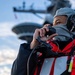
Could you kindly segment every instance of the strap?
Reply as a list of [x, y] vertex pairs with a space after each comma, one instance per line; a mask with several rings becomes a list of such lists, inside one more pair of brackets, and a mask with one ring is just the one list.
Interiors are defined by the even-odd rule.
[[68, 44], [62, 51], [53, 41], [48, 41], [49, 43], [52, 47], [52, 51], [59, 53], [61, 53], [68, 54], [72, 49], [75, 45], [75, 39], [69, 43]]
[[75, 45], [70, 52], [69, 55], [72, 56], [74, 55], [75, 47]]

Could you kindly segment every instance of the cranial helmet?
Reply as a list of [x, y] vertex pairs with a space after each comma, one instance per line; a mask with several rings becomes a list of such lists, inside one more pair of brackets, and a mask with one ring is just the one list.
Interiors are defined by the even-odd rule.
[[67, 27], [70, 31], [72, 29], [73, 25], [72, 21], [69, 19], [72, 18], [71, 16], [75, 17], [72, 15], [75, 15], [75, 11], [72, 9], [68, 7], [63, 7], [65, 8], [61, 8], [57, 10], [55, 16], [53, 17], [59, 16], [63, 16], [64, 15], [68, 17], [67, 23]]
[[58, 16], [65, 15], [68, 17], [69, 17], [74, 14], [75, 14], [75, 11], [72, 9], [68, 7], [63, 7], [65, 8], [61, 8], [57, 10], [55, 16], [54, 17]]

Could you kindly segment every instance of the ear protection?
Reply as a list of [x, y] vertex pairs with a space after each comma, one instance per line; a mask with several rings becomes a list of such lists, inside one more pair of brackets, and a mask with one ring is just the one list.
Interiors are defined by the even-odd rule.
[[74, 14], [70, 16], [67, 21], [67, 27], [70, 31], [75, 32], [75, 14]]

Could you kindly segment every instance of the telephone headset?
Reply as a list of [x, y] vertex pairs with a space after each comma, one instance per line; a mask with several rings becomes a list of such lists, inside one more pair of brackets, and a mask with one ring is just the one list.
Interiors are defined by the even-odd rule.
[[74, 14], [70, 16], [67, 21], [67, 27], [70, 31], [74, 32], [75, 30], [75, 14]]
[[[67, 21], [67, 28], [72, 31], [75, 31], [75, 14], [74, 14], [70, 16]], [[40, 44], [40, 47], [46, 47], [49, 52], [53, 52], [51, 53], [56, 56], [59, 54], [57, 53], [52, 51], [51, 48], [53, 47], [49, 46], [51, 45], [41, 40], [39, 36], [36, 40], [39, 42], [40, 42], [41, 46]], [[56, 33], [56, 29], [51, 26], [48, 26], [49, 30], [50, 31], [46, 32], [45, 36], [49, 35], [49, 36], [55, 33]], [[29, 73], [29, 62], [31, 57], [34, 52], [38, 47], [38, 46], [34, 48], [28, 58], [27, 65], [27, 75], [31, 75]]]

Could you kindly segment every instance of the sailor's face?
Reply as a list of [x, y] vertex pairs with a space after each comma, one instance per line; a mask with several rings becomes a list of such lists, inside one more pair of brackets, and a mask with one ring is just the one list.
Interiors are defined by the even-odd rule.
[[67, 16], [56, 16], [53, 21], [53, 26], [61, 24], [66, 24], [67, 22]]

